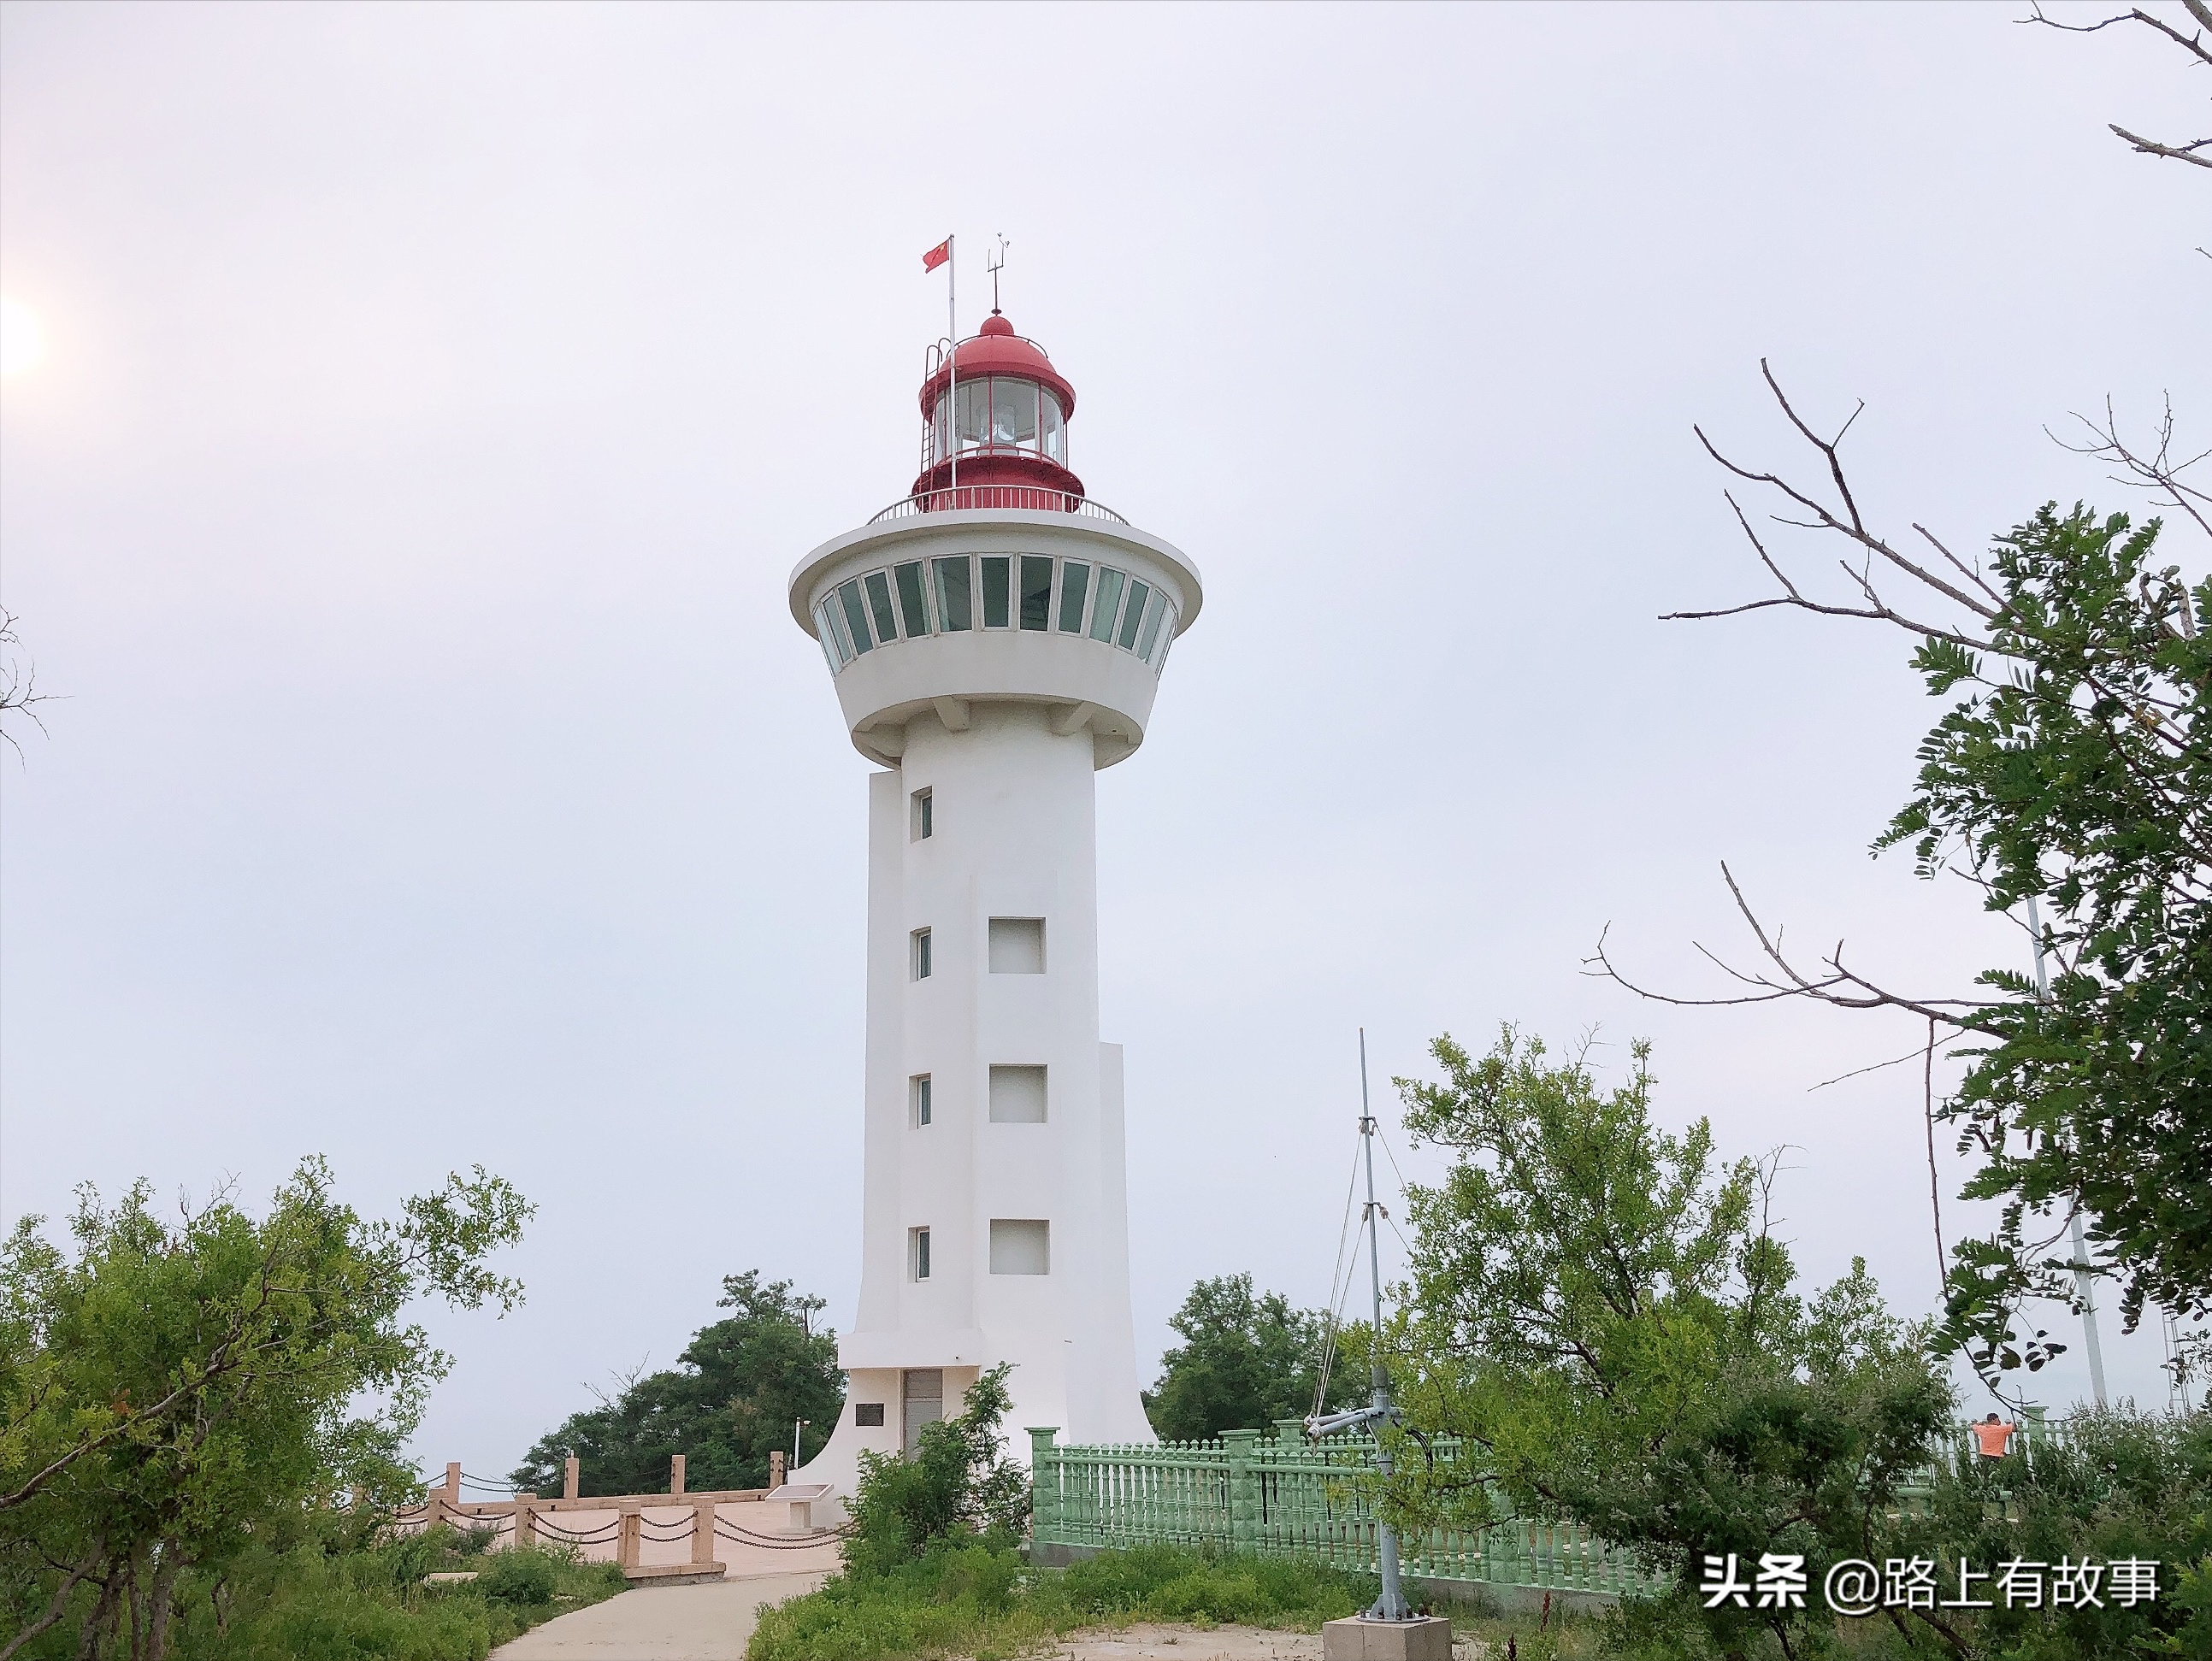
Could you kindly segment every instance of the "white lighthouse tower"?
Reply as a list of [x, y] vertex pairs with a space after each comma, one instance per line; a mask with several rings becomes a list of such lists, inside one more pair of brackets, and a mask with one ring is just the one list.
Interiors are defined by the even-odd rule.
[[788, 583], [793, 615], [823, 646], [854, 746], [882, 769], [870, 775], [863, 1256], [857, 1319], [839, 1346], [849, 1397], [827, 1447], [793, 1479], [852, 1495], [860, 1450], [911, 1451], [921, 1425], [954, 1412], [981, 1369], [1010, 1361], [1014, 1451], [1025, 1456], [1024, 1427], [1055, 1426], [1066, 1441], [1151, 1441], [1136, 1373], [1129, 1292], [1121, 1049], [1100, 1040], [1094, 776], [1142, 744], [1170, 645], [1200, 610], [1200, 578], [1185, 555], [1089, 500], [1067, 461], [1073, 387], [997, 310], [922, 385], [923, 464], [909, 496], [808, 555]]

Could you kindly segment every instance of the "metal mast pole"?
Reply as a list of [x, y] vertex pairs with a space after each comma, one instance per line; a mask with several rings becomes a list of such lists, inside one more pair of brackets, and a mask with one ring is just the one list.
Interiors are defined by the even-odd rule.
[[[1367, 1193], [1365, 1218], [1369, 1237], [1373, 1317], [1372, 1403], [1377, 1445], [1376, 1467], [1386, 1483], [1393, 1468], [1388, 1445], [1382, 1434], [1392, 1411], [1388, 1373], [1382, 1356], [1382, 1310], [1372, 1147], [1376, 1125], [1369, 1106], [1364, 1028], [1359, 1030], [1362, 1136]], [[1367, 1612], [1368, 1619], [1396, 1622], [1410, 1619], [1412, 1612], [1401, 1591], [1398, 1541], [1394, 1527], [1378, 1518], [1378, 1542], [1382, 1588], [1378, 1599]]]
[[[2094, 1284], [2078, 1200], [2069, 1216], [2072, 1259], [2079, 1301], [2081, 1305], [2087, 1355], [2095, 1403], [2101, 1411], [2108, 1406], [2106, 1382], [2094, 1296]], [[2047, 1006], [2050, 997], [2039, 911], [2034, 897], [2028, 898], [2027, 905], [2039, 1001]]]
[[946, 427], [951, 464], [951, 509], [957, 510], [957, 464], [959, 450], [957, 393], [957, 352], [958, 342], [957, 325], [957, 235], [948, 235], [948, 383], [945, 396], [948, 404]]

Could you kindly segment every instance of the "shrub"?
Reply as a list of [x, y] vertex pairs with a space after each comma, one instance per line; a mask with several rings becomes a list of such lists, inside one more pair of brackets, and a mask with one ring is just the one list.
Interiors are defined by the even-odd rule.
[[1005, 1385], [1010, 1368], [1004, 1364], [985, 1372], [969, 1389], [963, 1414], [922, 1428], [915, 1457], [860, 1453], [861, 1470], [852, 1506], [853, 1531], [843, 1553], [848, 1568], [865, 1573], [885, 1573], [941, 1544], [986, 1538], [1009, 1546], [1030, 1509], [1027, 1473], [1004, 1456], [1000, 1427], [1012, 1403]]
[[512, 1549], [490, 1555], [476, 1584], [477, 1589], [489, 1600], [517, 1605], [539, 1605], [550, 1603], [555, 1594], [557, 1576], [555, 1560], [544, 1552], [532, 1549]]

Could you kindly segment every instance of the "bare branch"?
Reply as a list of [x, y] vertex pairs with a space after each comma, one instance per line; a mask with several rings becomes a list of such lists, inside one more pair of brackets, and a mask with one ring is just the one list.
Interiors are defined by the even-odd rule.
[[[1754, 530], [1733, 493], [1723, 491], [1724, 497], [1764, 566], [1784, 591], [1784, 597], [1753, 602], [1724, 609], [1662, 614], [1662, 621], [1698, 620], [1727, 616], [1775, 606], [1792, 607], [1822, 615], [1890, 621], [1915, 633], [1950, 640], [1975, 652], [1990, 650], [1987, 641], [1935, 625], [1918, 622], [1889, 608], [1857, 573], [1850, 573], [1870, 602], [1870, 609], [1835, 605], [1809, 599], [1786, 574]], [[1700, 429], [1693, 429], [1708, 451], [1721, 464], [1742, 476], [1771, 482], [1786, 490], [1772, 476], [1754, 476], [1735, 465], [1716, 450]], [[1822, 524], [1808, 524], [1805, 528], [1830, 528]], [[1804, 522], [1781, 520], [1787, 524]]]
[[1891, 1068], [1922, 1057], [1923, 1046], [1917, 1046], [1899, 1056], [1852, 1070], [1808, 1087], [1808, 1094], [1854, 1078]]
[[1612, 961], [1606, 949], [1604, 931], [1592, 956], [1585, 961], [1585, 973], [1611, 979], [1646, 1000], [1681, 1007], [1727, 1007], [1804, 998], [1848, 1009], [1894, 1009], [1911, 1012], [1958, 1031], [1995, 1034], [1993, 1028], [1978, 1013], [2001, 1006], [1994, 1000], [1913, 998], [1890, 991], [1844, 966], [1841, 941], [1823, 960], [1822, 973], [1802, 973], [1784, 954], [1778, 932], [1771, 937], [1749, 905], [1724, 862], [1721, 871], [1740, 912], [1778, 978], [1737, 969], [1698, 943], [1695, 948], [1726, 974], [1753, 990], [1739, 996], [1697, 997], [1680, 997], [1655, 991], [1628, 979]]
[[4, 717], [15, 712], [28, 718], [44, 733], [45, 728], [36, 706], [52, 700], [52, 695], [38, 692], [35, 684], [35, 665], [21, 656], [21, 643], [15, 629], [17, 615], [0, 606], [0, 738], [21, 756], [21, 743], [7, 728]]
[[2212, 169], [2212, 155], [2196, 154], [2212, 146], [2212, 137], [2179, 146], [2168, 146], [2136, 134], [2115, 124], [2108, 124], [2109, 130], [2126, 142], [2138, 153], [2185, 161]]
[[2112, 399], [2107, 397], [2106, 418], [2102, 427], [2078, 411], [2072, 417], [2088, 433], [2091, 443], [2071, 443], [2045, 429], [2055, 443], [2075, 454], [2094, 458], [2119, 466], [2124, 473], [2113, 475], [2114, 481], [2152, 492], [2166, 506], [2187, 515], [2209, 536], [2212, 536], [2212, 494], [2184, 480], [2182, 476], [2212, 456], [2212, 451], [2203, 451], [2177, 462], [2172, 457], [2173, 420], [2170, 395], [2166, 399], [2158, 429], [2158, 447], [2148, 456], [2139, 454], [2119, 437]]
[[[2182, 47], [2203, 65], [2212, 66], [2212, 45], [2208, 45], [2202, 33], [2186, 35], [2160, 18], [2138, 7], [2087, 25], [2064, 24], [2049, 16], [2032, 0], [2031, 15], [2014, 21], [2046, 27], [2069, 33], [2094, 33], [2117, 24], [2133, 22], [2150, 28]], [[2212, 149], [2212, 137], [2172, 146], [2148, 139], [2116, 124], [2108, 124], [2110, 130], [2139, 153], [2212, 168], [2212, 155], [2198, 154]], [[2192, 18], [2205, 29], [2212, 29], [2212, 6], [2204, 0], [2181, 0]]]

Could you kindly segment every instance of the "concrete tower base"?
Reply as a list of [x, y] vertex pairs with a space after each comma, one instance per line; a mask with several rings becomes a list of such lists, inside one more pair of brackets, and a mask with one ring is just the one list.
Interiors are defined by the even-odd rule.
[[1452, 1644], [1449, 1621], [1431, 1616], [1402, 1622], [1370, 1621], [1357, 1617], [1325, 1622], [1323, 1629], [1323, 1661], [1451, 1661]]

